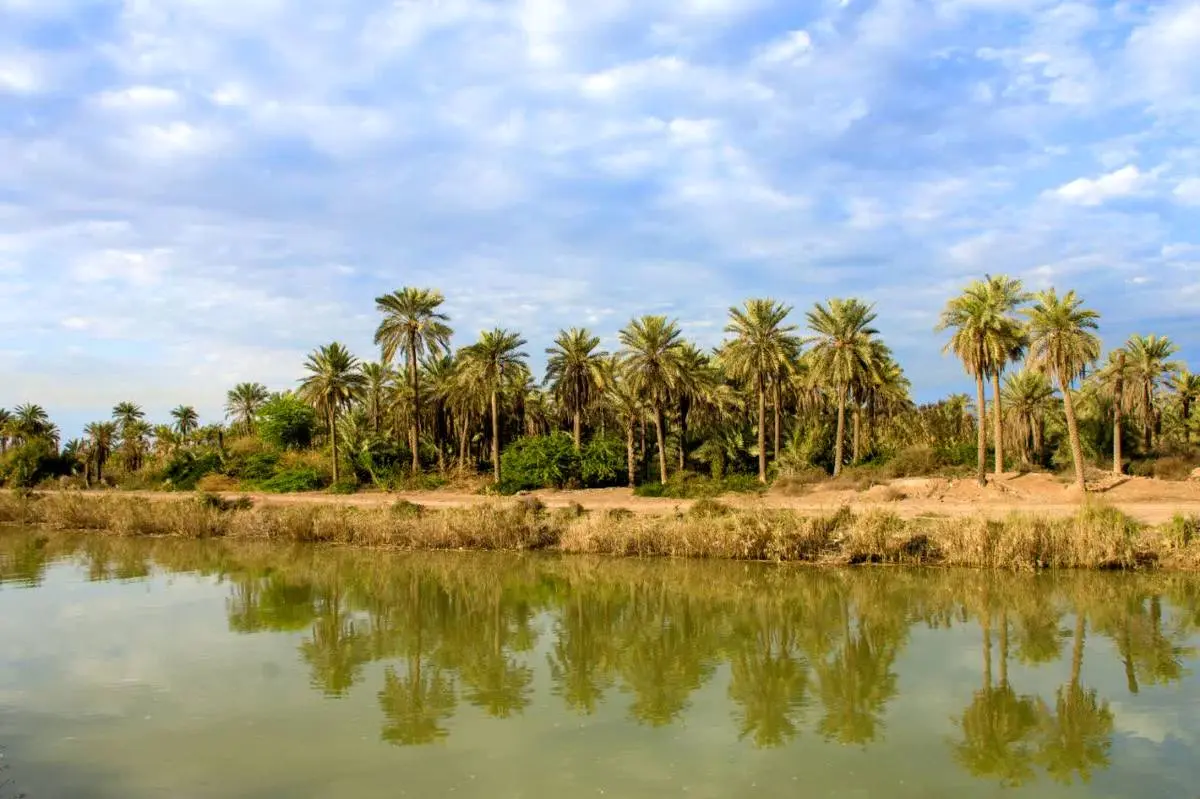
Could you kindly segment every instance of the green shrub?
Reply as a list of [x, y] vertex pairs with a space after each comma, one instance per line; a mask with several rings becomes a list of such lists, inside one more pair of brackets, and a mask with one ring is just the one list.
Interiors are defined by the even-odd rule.
[[227, 463], [226, 473], [234, 477], [254, 482], [266, 481], [273, 477], [280, 459], [278, 454], [273, 452], [260, 452], [248, 455], [243, 458], [233, 458]]
[[583, 447], [580, 459], [580, 478], [584, 487], [591, 488], [605, 487], [625, 484], [627, 477], [626, 443], [615, 437], [598, 437], [586, 443]]
[[574, 448], [573, 440], [569, 434], [558, 432], [547, 436], [524, 437], [515, 442], [505, 449], [501, 457], [503, 479], [500, 489], [501, 493], [514, 493], [518, 491], [551, 487], [562, 488], [570, 482], [579, 480], [580, 468], [580, 459]]
[[425, 509], [421, 505], [402, 499], [395, 501], [391, 507], [391, 513], [398, 518], [406, 519], [417, 518], [423, 515]]
[[170, 489], [188, 491], [194, 490], [202, 477], [220, 470], [221, 460], [219, 453], [209, 452], [197, 455], [194, 451], [184, 450], [173, 456], [162, 472], [163, 483]]
[[1194, 516], [1187, 516], [1177, 513], [1163, 528], [1168, 544], [1174, 548], [1185, 548], [1200, 537], [1200, 517]]
[[352, 476], [343, 476], [329, 487], [328, 491], [333, 494], [346, 495], [357, 493], [359, 486], [357, 479]]
[[274, 493], [291, 493], [320, 490], [325, 484], [325, 478], [318, 470], [306, 467], [282, 470], [270, 479], [259, 484], [258, 488], [264, 491]]
[[317, 424], [317, 416], [313, 409], [292, 393], [277, 394], [264, 404], [257, 417], [257, 429], [264, 442], [281, 449], [301, 449], [310, 446]]
[[52, 443], [41, 438], [33, 439], [22, 445], [8, 451], [0, 460], [0, 483], [11, 487], [30, 488], [48, 478], [71, 474], [72, 463], [60, 456]]

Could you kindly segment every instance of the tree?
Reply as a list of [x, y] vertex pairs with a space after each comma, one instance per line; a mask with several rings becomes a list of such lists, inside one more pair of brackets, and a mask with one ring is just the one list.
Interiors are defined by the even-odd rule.
[[500, 436], [500, 420], [499, 397], [513, 371], [525, 369], [523, 361], [528, 356], [519, 349], [527, 343], [515, 332], [497, 328], [482, 333], [479, 341], [464, 350], [464, 368], [471, 378], [488, 393], [491, 413], [492, 439], [491, 443], [494, 478], [497, 485], [501, 483]]
[[14, 444], [24, 444], [36, 439], [47, 438], [55, 438], [57, 429], [52, 423], [46, 410], [38, 404], [25, 403], [15, 407], [8, 425], [9, 435]]
[[7, 451], [9, 441], [13, 433], [13, 417], [11, 412], [4, 408], [0, 408], [0, 456], [4, 455]]
[[391, 391], [392, 382], [395, 376], [390, 367], [380, 362], [367, 362], [362, 365], [362, 371], [365, 381], [363, 400], [367, 420], [373, 434], [379, 436], [381, 428], [381, 423], [385, 410], [387, 394]]
[[601, 340], [586, 329], [572, 328], [566, 331], [560, 331], [552, 346], [545, 351], [548, 356], [545, 383], [550, 386], [555, 398], [572, 417], [574, 446], [578, 452], [582, 445], [582, 418], [584, 413], [596, 400], [603, 387], [603, 363], [608, 354], [598, 349]]
[[634, 392], [648, 403], [653, 413], [656, 430], [661, 482], [666, 483], [667, 471], [665, 445], [665, 410], [679, 379], [679, 366], [682, 344], [680, 331], [677, 322], [658, 315], [648, 315], [631, 321], [619, 334], [622, 349], [620, 355], [624, 372]]
[[86, 444], [90, 462], [95, 465], [97, 482], [103, 482], [103, 469], [112, 451], [117, 434], [117, 423], [109, 421], [88, 423], [84, 429]]
[[1125, 390], [1135, 378], [1128, 363], [1128, 353], [1123, 347], [1110, 352], [1109, 362], [1096, 373], [1096, 380], [1102, 392], [1112, 398], [1113, 412], [1113, 463], [1112, 470], [1115, 475], [1123, 474], [1122, 440], [1123, 436], [1123, 414], [1131, 405], [1130, 396]]
[[144, 419], [145, 414], [140, 405], [128, 401], [117, 403], [112, 410], [112, 417], [118, 424], [122, 428], [135, 421]]
[[627, 483], [629, 488], [634, 488], [636, 483], [635, 428], [638, 421], [643, 418], [643, 406], [640, 398], [623, 372], [620, 359], [611, 356], [605, 364], [605, 384], [604, 399], [608, 408], [617, 418], [623, 426], [625, 433], [627, 465]]
[[751, 383], [754, 387], [758, 402], [758, 454], [759, 480], [765, 483], [767, 478], [766, 435], [766, 408], [767, 388], [798, 354], [800, 343], [794, 333], [796, 326], [784, 324], [792, 308], [772, 299], [751, 299], [746, 301], [743, 308], [731, 307], [725, 331], [733, 337], [722, 348], [722, 360], [731, 377]]
[[1185, 440], [1190, 443], [1191, 439], [1190, 421], [1191, 411], [1196, 401], [1200, 399], [1200, 375], [1193, 374], [1185, 368], [1179, 371], [1171, 380], [1170, 386], [1180, 401], [1181, 413], [1185, 434]]
[[1056, 378], [1062, 391], [1070, 444], [1075, 468], [1076, 484], [1081, 491], [1086, 491], [1082, 449], [1071, 391], [1071, 383], [1083, 374], [1087, 367], [1099, 357], [1100, 341], [1092, 331], [1098, 328], [1099, 313], [1082, 307], [1082, 301], [1073, 290], [1060, 297], [1053, 288], [1036, 294], [1032, 306], [1025, 310], [1029, 321], [1029, 361], [1032, 366]]
[[837, 430], [835, 443], [834, 476], [839, 475], [844, 461], [845, 427], [845, 414], [849, 391], [855, 382], [872, 373], [875, 361], [872, 341], [879, 331], [870, 326], [876, 317], [873, 307], [854, 298], [846, 299], [834, 298], [824, 304], [818, 303], [807, 314], [808, 327], [816, 334], [812, 340], [814, 346], [810, 352], [810, 363], [815, 378], [833, 386], [837, 405]]
[[198, 428], [199, 420], [198, 414], [193, 406], [180, 405], [170, 411], [172, 418], [175, 419], [175, 430], [185, 443], [189, 437]]
[[986, 321], [986, 344], [988, 351], [989, 370], [993, 391], [993, 425], [994, 433], [995, 473], [998, 478], [1004, 471], [1001, 376], [1007, 365], [1022, 359], [1027, 343], [1027, 336], [1020, 321], [1013, 316], [1014, 311], [1030, 297], [1023, 289], [1021, 281], [1004, 275], [993, 276], [987, 275], [983, 284], [986, 306], [989, 312]]
[[1143, 424], [1143, 447], [1147, 453], [1152, 449], [1157, 417], [1155, 402], [1156, 390], [1165, 383], [1169, 374], [1178, 368], [1177, 364], [1169, 360], [1177, 351], [1177, 347], [1168, 338], [1154, 335], [1146, 336], [1135, 334], [1127, 341], [1128, 362], [1133, 382], [1139, 391], [1136, 398]]
[[1045, 416], [1053, 404], [1055, 391], [1045, 374], [1028, 369], [1024, 369], [1019, 372], [1008, 374], [1002, 390], [1006, 413], [1019, 445], [1022, 462], [1029, 464], [1031, 460], [1031, 447], [1041, 457], [1042, 434]]
[[300, 398], [291, 392], [273, 394], [260, 408], [255, 420], [259, 434], [264, 442], [281, 449], [298, 449], [310, 446], [317, 423], [315, 411]]
[[444, 301], [443, 295], [437, 290], [407, 287], [376, 298], [376, 308], [383, 316], [375, 333], [374, 342], [382, 347], [382, 361], [389, 365], [401, 349], [405, 350], [412, 398], [410, 422], [410, 440], [413, 473], [420, 471], [419, 449], [420, 413], [419, 359], [426, 353], [433, 356], [449, 351], [449, 340], [453, 332], [447, 324], [449, 317], [438, 310]]
[[227, 418], [232, 418], [237, 429], [244, 433], [249, 433], [253, 428], [254, 422], [260, 410], [270, 397], [269, 393], [266, 387], [260, 383], [252, 382], [244, 382], [238, 384], [232, 389], [228, 391], [225, 408]]
[[332, 473], [334, 482], [338, 482], [337, 416], [344, 410], [350, 407], [361, 394], [365, 387], [365, 381], [357, 358], [337, 341], [311, 352], [304, 366], [310, 375], [300, 381], [299, 397], [314, 407], [325, 418], [330, 437], [332, 453]]
[[677, 406], [679, 422], [679, 452], [678, 465], [681, 472], [687, 465], [689, 423], [694, 409], [712, 397], [713, 393], [723, 382], [723, 376], [715, 370], [708, 355], [690, 342], [685, 341], [680, 345], [677, 367], [678, 374], [673, 396]]

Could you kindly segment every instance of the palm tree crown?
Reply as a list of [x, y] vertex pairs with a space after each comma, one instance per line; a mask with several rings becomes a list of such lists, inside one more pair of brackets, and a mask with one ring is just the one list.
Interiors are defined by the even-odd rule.
[[199, 416], [194, 407], [185, 405], [180, 405], [170, 411], [170, 414], [175, 421], [175, 430], [183, 439], [187, 439], [197, 428], [199, 423]]
[[622, 371], [628, 380], [632, 390], [650, 405], [654, 413], [660, 465], [660, 479], [666, 483], [667, 475], [665, 444], [665, 409], [679, 380], [682, 342], [680, 330], [677, 323], [659, 315], [648, 315], [631, 321], [618, 335], [623, 348], [620, 353]]
[[519, 376], [520, 382], [524, 384], [525, 360], [527, 356], [520, 348], [527, 343], [517, 332], [501, 329], [482, 332], [478, 342], [465, 348], [463, 352], [463, 363], [464, 379], [473, 383], [489, 394], [492, 422], [492, 453], [494, 477], [497, 484], [501, 482], [499, 409], [499, 396], [513, 378]]
[[244, 382], [238, 384], [232, 389], [227, 392], [225, 408], [227, 418], [233, 419], [235, 425], [244, 432], [249, 432], [252, 428], [259, 411], [269, 398], [269, 393], [265, 385], [255, 382]]
[[854, 298], [848, 299], [834, 298], [825, 304], [817, 303], [806, 315], [809, 329], [815, 334], [812, 339], [813, 347], [809, 354], [809, 363], [815, 378], [834, 386], [838, 410], [837, 434], [835, 442], [834, 475], [840, 474], [844, 458], [845, 412], [848, 391], [856, 383], [873, 374], [877, 365], [876, 353], [871, 343], [879, 331], [871, 326], [876, 317], [873, 307]]
[[334, 480], [338, 480], [338, 456], [336, 430], [338, 415], [359, 397], [366, 384], [357, 358], [337, 341], [320, 348], [309, 355], [303, 367], [310, 373], [308, 377], [302, 379], [298, 393], [300, 397], [311, 405], [325, 418], [331, 440]]
[[576, 449], [580, 449], [582, 434], [582, 416], [596, 401], [603, 386], [603, 366], [607, 353], [599, 349], [600, 339], [586, 329], [573, 328], [558, 333], [552, 346], [545, 351], [548, 356], [545, 381], [551, 388], [556, 399], [573, 418], [573, 436]]

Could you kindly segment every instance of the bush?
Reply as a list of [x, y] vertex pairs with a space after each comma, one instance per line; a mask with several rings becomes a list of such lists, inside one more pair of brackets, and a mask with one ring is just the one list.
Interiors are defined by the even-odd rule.
[[587, 442], [583, 447], [580, 459], [580, 478], [584, 487], [591, 488], [605, 487], [625, 484], [627, 476], [626, 444], [619, 439], [611, 437], [600, 437]]
[[732, 512], [730, 507], [714, 499], [704, 498], [695, 502], [687, 512], [687, 516], [691, 518], [710, 518], [726, 516]]
[[195, 489], [199, 481], [208, 474], [219, 471], [221, 464], [220, 454], [210, 452], [199, 455], [191, 451], [184, 450], [174, 455], [163, 470], [162, 475], [164, 484], [170, 489], [190, 491]]
[[204, 492], [222, 492], [235, 491], [239, 488], [239, 484], [237, 480], [227, 475], [223, 474], [210, 473], [201, 478], [196, 485], [196, 490]]
[[11, 487], [30, 488], [48, 478], [71, 474], [72, 464], [60, 456], [53, 444], [42, 439], [34, 439], [7, 452], [0, 460], [0, 483]]
[[258, 487], [264, 491], [274, 493], [291, 493], [320, 490], [326, 483], [324, 476], [316, 469], [305, 467], [282, 470], [269, 480], [260, 483]]
[[[927, 476], [936, 473], [940, 467], [951, 462], [951, 458], [941, 459], [932, 448], [921, 446], [915, 446], [903, 449], [887, 462], [887, 471], [893, 477], [898, 478]], [[959, 455], [955, 450], [948, 453], [954, 456]], [[973, 447], [972, 456], [977, 451]]]
[[575, 450], [572, 437], [566, 433], [558, 432], [547, 436], [525, 437], [515, 442], [505, 449], [501, 457], [503, 479], [500, 488], [501, 493], [511, 493], [548, 487], [562, 488], [572, 481], [578, 481], [580, 472], [580, 456]]
[[317, 424], [317, 418], [314, 410], [292, 393], [284, 393], [272, 397], [260, 410], [257, 420], [257, 429], [264, 442], [281, 449], [301, 449], [310, 446]]
[[280, 459], [279, 455], [274, 452], [257, 452], [241, 458], [235, 457], [230, 459], [225, 470], [231, 476], [247, 480], [252, 482], [269, 480], [274, 475]]
[[357, 479], [352, 476], [339, 477], [341, 478], [329, 487], [329, 492], [333, 494], [346, 495], [357, 493], [359, 487]]

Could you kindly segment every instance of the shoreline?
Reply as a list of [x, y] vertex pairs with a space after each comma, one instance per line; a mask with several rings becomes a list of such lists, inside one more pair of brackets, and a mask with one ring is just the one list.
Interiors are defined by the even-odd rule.
[[1011, 571], [1057, 569], [1200, 570], [1200, 516], [1176, 516], [1168, 524], [1148, 525], [1098, 500], [1055, 508], [1059, 515], [1010, 509], [995, 517], [982, 507], [973, 512], [904, 516], [880, 504], [857, 509], [847, 505], [821, 512], [775, 507], [761, 501], [746, 507], [719, 500], [653, 500], [656, 512], [618, 507], [592, 508], [570, 502], [554, 507], [535, 496], [512, 498], [480, 497], [470, 504], [440, 507], [415, 503], [400, 495], [309, 495], [304, 501], [260, 502], [241, 496], [53, 492], [0, 496], [0, 523], [141, 537], [222, 538], [288, 543], [319, 543], [392, 550], [455, 550], [540, 551], [642, 558], [688, 558], [801, 563], [835, 566], [874, 564], [963, 567]]

